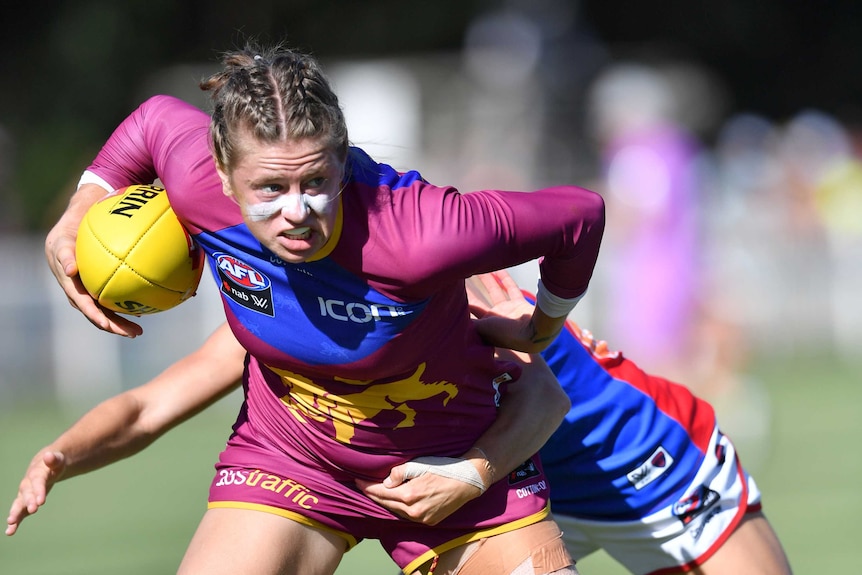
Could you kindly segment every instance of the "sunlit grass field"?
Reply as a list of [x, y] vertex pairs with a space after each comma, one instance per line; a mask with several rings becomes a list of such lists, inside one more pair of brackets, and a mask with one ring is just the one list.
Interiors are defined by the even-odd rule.
[[[25, 522], [16, 537], [0, 539], [0, 575], [148, 575], [173, 573], [204, 508], [213, 463], [233, 418], [237, 398], [233, 396], [167, 435], [142, 454], [103, 470], [60, 483], [51, 494], [47, 506]], [[862, 386], [861, 365], [849, 365], [832, 359], [793, 359], [759, 365], [754, 375], [761, 382], [770, 402], [767, 435], [737, 443], [744, 463], [748, 451], [756, 478], [764, 494], [764, 509], [780, 535], [797, 574], [852, 573], [862, 564], [862, 490], [858, 484], [862, 476]], [[71, 423], [76, 417], [46, 405], [0, 405], [0, 502], [4, 518], [22, 474], [33, 453]], [[374, 542], [365, 542], [347, 555], [338, 571], [339, 575], [394, 574], [398, 572]], [[579, 563], [582, 575], [618, 575], [626, 572], [600, 553]], [[731, 401], [722, 411], [735, 409]]]

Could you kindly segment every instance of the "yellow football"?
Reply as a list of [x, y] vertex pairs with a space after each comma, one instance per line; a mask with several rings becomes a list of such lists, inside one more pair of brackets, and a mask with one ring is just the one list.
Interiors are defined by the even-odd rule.
[[91, 207], [85, 215], [79, 227], [76, 244], [76, 256], [81, 281], [89, 293], [104, 307], [117, 312], [136, 316], [161, 312], [176, 306], [193, 296], [199, 284], [204, 264], [203, 252], [193, 242], [171, 207], [164, 188], [151, 185], [132, 185], [108, 196]]

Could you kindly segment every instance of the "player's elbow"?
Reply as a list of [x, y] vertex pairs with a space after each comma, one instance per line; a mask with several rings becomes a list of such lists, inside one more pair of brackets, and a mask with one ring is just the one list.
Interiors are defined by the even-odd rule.
[[572, 405], [569, 397], [560, 385], [555, 377], [545, 383], [541, 392], [547, 394], [549, 399], [547, 404], [551, 407], [547, 416], [551, 420], [556, 420], [558, 424], [562, 422], [570, 410]]
[[539, 354], [531, 354], [530, 379], [531, 380], [530, 393], [542, 397], [543, 417], [546, 421], [551, 422], [561, 423], [571, 408], [571, 400], [560, 384], [554, 373]]

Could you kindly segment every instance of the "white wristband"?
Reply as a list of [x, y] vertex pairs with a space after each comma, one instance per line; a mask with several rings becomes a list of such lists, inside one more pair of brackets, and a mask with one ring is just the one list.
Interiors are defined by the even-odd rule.
[[540, 279], [538, 283], [536, 298], [536, 304], [546, 315], [552, 318], [557, 318], [567, 316], [575, 307], [578, 302], [582, 299], [586, 292], [574, 298], [562, 298], [549, 292]]
[[106, 190], [106, 194], [110, 194], [115, 189], [102, 178], [94, 173], [89, 171], [84, 171], [77, 185], [77, 189], [86, 184], [94, 184], [99, 186]]
[[481, 493], [485, 493], [486, 487], [479, 473], [470, 461], [457, 458], [434, 456], [427, 456], [417, 458], [405, 464], [404, 480], [409, 480], [420, 476], [426, 473], [430, 473], [464, 482], [477, 487]]

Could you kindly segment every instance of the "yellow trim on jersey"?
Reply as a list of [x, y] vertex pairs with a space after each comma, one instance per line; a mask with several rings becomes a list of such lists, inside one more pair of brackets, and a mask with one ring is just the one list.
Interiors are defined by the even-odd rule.
[[276, 515], [290, 519], [304, 525], [334, 534], [347, 541], [348, 546], [347, 551], [359, 543], [356, 538], [348, 533], [329, 527], [317, 521], [291, 511], [272, 506], [260, 504], [236, 501], [218, 501], [208, 503], [208, 509], [236, 509], [260, 511]]
[[462, 545], [488, 537], [511, 531], [534, 524], [548, 517], [550, 510], [550, 502], [542, 510], [534, 514], [509, 523], [471, 533], [449, 541], [434, 548], [424, 553], [402, 569], [403, 573], [407, 575], [411, 574], [424, 564], [439, 555]]

